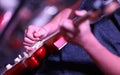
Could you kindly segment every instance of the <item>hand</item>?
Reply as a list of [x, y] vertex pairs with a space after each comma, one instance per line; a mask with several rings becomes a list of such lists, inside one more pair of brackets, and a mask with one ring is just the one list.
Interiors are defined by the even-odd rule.
[[33, 25], [32, 25], [28, 26], [29, 27], [25, 30], [24, 39], [24, 43], [23, 41], [24, 47], [28, 50], [33, 50], [31, 47], [37, 42], [40, 40], [41, 40], [46, 37], [48, 33], [46, 29], [42, 27], [40, 27]]
[[66, 8], [68, 9], [65, 9], [59, 13], [56, 17], [52, 19], [52, 21], [42, 27], [34, 26], [35, 25], [30, 25], [25, 31], [25, 35], [23, 45], [24, 43], [24, 47], [28, 50], [34, 50], [31, 48], [37, 41], [41, 40], [48, 35], [51, 34], [60, 29], [60, 25], [62, 24], [64, 20], [68, 18], [72, 10], [70, 8]]
[[[69, 19], [67, 19], [62, 23], [61, 27], [61, 31], [64, 36], [66, 39], [67, 40], [72, 43], [75, 44], [79, 45], [83, 45], [83, 42], [87, 41], [85, 40], [90, 38], [88, 37], [91, 35], [92, 35], [90, 28], [90, 25], [89, 20], [87, 20], [79, 24], [79, 26], [77, 27], [73, 25], [73, 21]], [[76, 15], [81, 16], [81, 17], [85, 15], [87, 12], [84, 10], [80, 11], [75, 11]]]

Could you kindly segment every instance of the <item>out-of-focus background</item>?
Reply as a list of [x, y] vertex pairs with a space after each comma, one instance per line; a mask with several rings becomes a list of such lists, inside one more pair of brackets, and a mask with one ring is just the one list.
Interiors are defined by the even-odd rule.
[[25, 51], [25, 50], [22, 43], [23, 43], [24, 31], [27, 26], [32, 24], [33, 25], [41, 26], [46, 24], [47, 23], [59, 12], [65, 8], [70, 6], [77, 0], [0, 0], [0, 75], [5, 69], [5, 65], [7, 65], [9, 63], [14, 63], [14, 59], [20, 54]]

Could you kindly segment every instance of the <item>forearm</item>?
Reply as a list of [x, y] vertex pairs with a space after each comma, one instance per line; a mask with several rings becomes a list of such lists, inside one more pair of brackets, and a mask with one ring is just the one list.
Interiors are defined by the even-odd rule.
[[85, 39], [85, 41], [81, 43], [85, 44], [83, 45], [82, 46], [90, 56], [95, 62], [96, 64], [103, 72], [104, 73], [108, 75], [120, 75], [120, 58], [117, 56], [116, 56], [113, 54], [102, 45], [100, 44], [96, 38], [92, 35], [91, 36], [90, 34], [89, 39]]
[[53, 33], [57, 31], [58, 29], [59, 31], [59, 24], [53, 23], [49, 22], [51, 23], [49, 23], [46, 25], [42, 27], [48, 32], [48, 35]]
[[60, 25], [62, 25], [63, 21], [65, 21], [69, 16], [72, 10], [69, 8], [67, 8], [62, 11], [56, 16], [47, 24], [44, 26], [43, 27], [47, 30], [48, 34], [54, 33], [55, 32], [60, 29]]

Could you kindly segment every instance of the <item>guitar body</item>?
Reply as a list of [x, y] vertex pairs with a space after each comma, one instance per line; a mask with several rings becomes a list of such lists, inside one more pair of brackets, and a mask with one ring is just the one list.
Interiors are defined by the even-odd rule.
[[48, 40], [43, 44], [45, 45], [43, 45], [38, 49], [30, 56], [26, 58], [24, 58], [19, 62], [13, 65], [13, 67], [5, 71], [2, 75], [33, 75], [36, 70], [41, 64], [44, 59], [48, 56], [54, 52], [55, 52], [61, 49], [67, 42], [66, 41], [62, 36], [63, 35], [59, 35], [55, 36], [55, 37]]

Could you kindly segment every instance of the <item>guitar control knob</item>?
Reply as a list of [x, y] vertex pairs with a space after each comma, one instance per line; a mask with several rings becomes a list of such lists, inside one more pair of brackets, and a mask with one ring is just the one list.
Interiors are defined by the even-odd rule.
[[12, 66], [13, 65], [9, 64], [5, 66], [7, 67], [6, 68], [7, 70], [12, 68]]
[[23, 54], [25, 58], [29, 57], [29, 54], [27, 52], [23, 52]]
[[19, 57], [17, 58], [22, 59], [22, 56], [20, 55], [17, 56]]
[[17, 63], [21, 61], [22, 60], [18, 57], [14, 59], [14, 62]]

